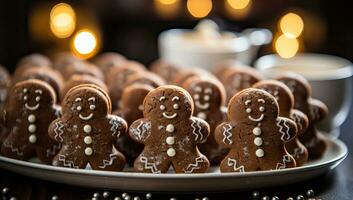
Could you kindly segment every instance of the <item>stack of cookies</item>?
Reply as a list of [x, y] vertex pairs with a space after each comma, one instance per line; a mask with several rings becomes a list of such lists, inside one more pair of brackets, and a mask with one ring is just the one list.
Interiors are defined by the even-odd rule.
[[316, 128], [316, 124], [327, 115], [327, 107], [318, 100], [311, 98], [311, 88], [307, 80], [298, 74], [288, 73], [271, 80], [266, 80], [253, 68], [232, 62], [225, 62], [215, 67], [211, 73], [200, 68], [185, 68], [160, 60], [155, 61], [148, 69], [141, 63], [128, 59], [118, 53], [103, 53], [91, 62], [78, 60], [69, 53], [60, 53], [52, 60], [40, 54], [29, 55], [20, 60], [13, 75], [9, 74], [4, 67], [0, 67], [0, 133], [1, 155], [15, 159], [28, 160], [35, 156], [42, 162], [50, 165], [73, 168], [115, 171], [121, 171], [128, 165], [134, 166], [135, 172], [158, 173], [165, 173], [172, 167], [176, 173], [201, 173], [208, 172], [210, 165], [219, 166], [220, 172], [238, 172], [285, 169], [303, 165], [309, 160], [321, 157], [325, 151], [326, 145], [325, 139]]

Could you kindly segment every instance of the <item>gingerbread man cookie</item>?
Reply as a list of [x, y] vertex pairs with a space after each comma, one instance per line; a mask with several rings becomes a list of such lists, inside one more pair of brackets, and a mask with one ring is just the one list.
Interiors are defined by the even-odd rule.
[[56, 101], [56, 97], [52, 88], [45, 82], [37, 80], [27, 80], [16, 84], [11, 91], [8, 101], [4, 110], [5, 114], [3, 117], [4, 123], [9, 132], [6, 139], [2, 145], [1, 152], [4, 156], [23, 160], [27, 160], [36, 155], [43, 162], [49, 164], [60, 148], [60, 144], [50, 139], [48, 135], [48, 125], [59, 116], [60, 112], [55, 105]]
[[295, 108], [301, 111], [308, 116], [309, 122], [309, 126], [305, 132], [299, 136], [300, 141], [303, 143], [308, 150], [309, 154], [309, 159], [312, 159], [321, 157], [325, 151], [327, 145], [324, 137], [316, 128], [316, 124], [324, 118], [328, 114], [328, 109], [326, 105], [320, 101], [315, 99], [311, 99], [311, 87], [309, 83], [305, 78], [298, 74], [290, 73], [282, 76], [277, 79], [287, 85], [293, 94], [295, 98]]
[[252, 87], [262, 89], [268, 92], [273, 96], [274, 96], [278, 103], [280, 112], [278, 116], [289, 118], [295, 121], [298, 129], [298, 133], [294, 140], [292, 140], [285, 144], [286, 149], [292, 156], [295, 159], [297, 166], [302, 166], [308, 159], [308, 152], [305, 146], [299, 141], [298, 136], [304, 133], [308, 126], [309, 122], [307, 116], [299, 110], [294, 109], [294, 99], [293, 95], [288, 87], [281, 82], [274, 80], [264, 80], [266, 81], [261, 81], [257, 83]]
[[192, 77], [185, 82], [184, 87], [190, 94], [194, 101], [194, 115], [200, 118], [205, 120], [209, 124], [210, 128], [210, 135], [205, 143], [199, 145], [200, 151], [205, 154], [210, 161], [213, 165], [219, 164], [229, 151], [227, 149], [217, 144], [214, 138], [214, 129], [221, 123], [226, 119], [225, 95], [225, 90], [222, 84], [218, 81], [214, 79], [209, 79], [196, 77]]
[[133, 84], [144, 84], [149, 85], [155, 88], [159, 87], [160, 86], [165, 85], [165, 82], [161, 77], [154, 73], [148, 72], [138, 72], [128, 77], [125, 86], [126, 87]]
[[136, 62], [130, 61], [126, 61], [123, 66], [116, 68], [111, 68], [108, 73], [105, 80], [108, 87], [110, 97], [112, 102], [113, 108], [114, 109], [120, 108], [119, 107], [119, 103], [124, 89], [127, 81], [130, 76], [136, 74], [136, 73], [145, 71], [145, 70], [144, 66]]
[[181, 70], [180, 67], [163, 60], [155, 60], [150, 66], [150, 70], [160, 76], [169, 83], [172, 83], [175, 77], [179, 72]]
[[51, 68], [52, 64], [50, 59], [42, 54], [34, 53], [35, 54], [31, 54], [24, 57], [19, 61], [17, 65], [14, 73], [14, 77], [20, 76], [24, 71], [30, 68], [39, 68], [46, 69]]
[[278, 116], [279, 108], [275, 98], [264, 90], [249, 88], [243, 90], [235, 95], [230, 101], [228, 107], [228, 120], [218, 126], [215, 131], [215, 138], [217, 143], [231, 149], [229, 153], [220, 164], [220, 168], [221, 172], [238, 172], [268, 170], [277, 170], [287, 168], [295, 167], [295, 160], [285, 149], [284, 144], [288, 142], [294, 138], [297, 132], [296, 124], [290, 119]]
[[101, 69], [104, 74], [106, 74], [110, 69], [111, 68], [115, 67], [123, 65], [121, 64], [126, 61], [126, 58], [122, 55], [118, 53], [114, 52], [105, 52], [96, 57], [93, 62], [96, 65]]
[[254, 69], [249, 67], [238, 67], [238, 68], [230, 70], [229, 69], [229, 73], [225, 73], [223, 81], [221, 78], [222, 83], [223, 83], [226, 90], [226, 94], [227, 98], [226, 102], [230, 102], [228, 101], [237, 93], [242, 90], [250, 87], [257, 82], [263, 79], [261, 75]]
[[92, 76], [101, 80], [104, 80], [104, 77], [103, 73], [98, 67], [91, 63], [87, 61], [76, 61], [78, 62], [74, 62], [66, 66], [66, 67], [62, 73], [65, 78], [68, 79], [73, 75], [79, 74], [84, 75], [88, 75]]
[[[143, 103], [145, 96], [155, 88], [151, 86], [144, 84], [133, 84], [126, 87], [123, 92], [121, 102], [121, 109], [115, 110], [113, 113], [125, 119], [129, 126], [130, 125], [137, 119], [143, 118]], [[127, 134], [121, 136], [118, 141], [118, 145], [122, 153], [126, 156], [128, 164], [133, 165], [133, 162], [142, 151], [143, 149], [143, 145], [134, 141]]]
[[118, 116], [110, 115], [111, 111], [111, 104], [108, 96], [105, 91], [93, 84], [78, 85], [70, 90], [65, 97], [62, 103], [62, 117], [52, 122], [48, 130], [51, 138], [62, 144], [62, 147], [57, 155], [53, 160], [53, 165], [72, 168], [84, 168], [89, 164], [92, 169], [98, 170], [121, 171], [125, 164], [125, 157], [116, 149], [115, 145], [120, 134], [125, 134], [127, 127], [126, 122]]
[[143, 114], [144, 118], [137, 120], [130, 126], [129, 131], [130, 137], [134, 140], [145, 145], [143, 151], [136, 159], [134, 165], [135, 170], [139, 172], [158, 173], [166, 173], [171, 164], [177, 173], [202, 173], [207, 171], [210, 165], [208, 159], [198, 151], [197, 144], [205, 142], [209, 134], [209, 125], [203, 120], [192, 116], [193, 112], [193, 101], [188, 92], [181, 88], [176, 86], [166, 85], [153, 90], [145, 97]]
[[216, 77], [211, 74], [207, 71], [201, 68], [198, 68], [194, 67], [196, 68], [187, 69], [183, 69], [178, 72], [175, 76], [173, 81], [171, 82], [174, 84], [180, 86], [182, 86], [186, 80], [190, 78], [195, 76], [200, 77], [208, 77], [217, 79], [216, 78]]

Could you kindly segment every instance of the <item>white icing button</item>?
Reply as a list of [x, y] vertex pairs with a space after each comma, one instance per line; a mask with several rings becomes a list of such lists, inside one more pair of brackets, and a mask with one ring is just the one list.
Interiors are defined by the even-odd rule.
[[254, 140], [254, 144], [258, 146], [261, 146], [263, 143], [263, 139], [259, 137], [256, 137]]
[[83, 131], [86, 133], [90, 133], [92, 131], [92, 127], [90, 125], [86, 125], [83, 127]]
[[170, 145], [173, 145], [175, 142], [175, 138], [173, 137], [167, 137], [166, 139], [166, 143]]
[[204, 112], [200, 112], [197, 114], [197, 118], [198, 117], [205, 120], [207, 118], [205, 113]]
[[33, 123], [36, 121], [36, 116], [32, 114], [31, 113], [28, 117], [28, 122]]
[[261, 129], [259, 127], [255, 127], [252, 132], [253, 132], [253, 134], [257, 136], [261, 135]]
[[176, 153], [175, 150], [176, 149], [170, 148], [167, 150], [167, 155], [170, 157], [174, 157]]
[[32, 124], [31, 123], [28, 127], [28, 131], [32, 133], [36, 132], [36, 125]]
[[35, 134], [31, 134], [28, 139], [29, 139], [29, 142], [33, 144], [34, 143], [36, 143], [37, 139], [36, 135]]
[[257, 149], [256, 152], [255, 152], [257, 157], [263, 157], [264, 156], [264, 152], [263, 149]]
[[89, 156], [92, 155], [93, 151], [92, 148], [89, 147], [85, 149], [85, 155]]
[[166, 131], [172, 133], [170, 132], [174, 132], [175, 128], [174, 129], [174, 125], [170, 124], [168, 124], [166, 128]]
[[90, 136], [86, 136], [84, 139], [84, 143], [87, 144], [91, 144], [92, 142], [92, 138]]

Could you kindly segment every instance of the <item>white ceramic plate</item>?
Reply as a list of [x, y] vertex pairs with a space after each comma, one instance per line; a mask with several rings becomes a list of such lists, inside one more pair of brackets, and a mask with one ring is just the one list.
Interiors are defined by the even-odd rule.
[[131, 169], [126, 169], [125, 172], [109, 172], [80, 169], [73, 169], [50, 166], [32, 162], [21, 161], [0, 156], [0, 167], [24, 175], [40, 179], [56, 182], [81, 186], [115, 190], [144, 191], [213, 191], [240, 190], [282, 185], [289, 184], [306, 180], [319, 176], [330, 171], [343, 161], [348, 152], [345, 144], [339, 140], [334, 140], [328, 139], [328, 148], [324, 155], [321, 159], [309, 162], [304, 166], [291, 169], [286, 169], [278, 171], [247, 172], [243, 173], [220, 173], [217, 167], [212, 168], [209, 173], [201, 174], [148, 174], [131, 172]]

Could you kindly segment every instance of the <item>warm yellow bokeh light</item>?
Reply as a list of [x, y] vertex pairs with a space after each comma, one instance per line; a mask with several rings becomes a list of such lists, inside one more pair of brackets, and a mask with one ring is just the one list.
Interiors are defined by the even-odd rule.
[[275, 49], [279, 56], [280, 56], [283, 58], [290, 58], [296, 55], [299, 49], [299, 41], [295, 38], [290, 38], [285, 35], [280, 35], [275, 41]]
[[291, 12], [289, 13], [288, 13], [281, 18], [280, 23], [279, 25], [282, 32], [284, 34], [288, 37], [291, 38], [296, 38], [300, 36], [304, 28], [304, 23], [302, 18], [297, 14]]
[[97, 37], [92, 31], [88, 30], [80, 30], [80, 31], [76, 33], [76, 34], [73, 38], [71, 48], [74, 55], [80, 58], [85, 59], [89, 58], [96, 54], [98, 47], [98, 41]]
[[181, 4], [180, 0], [154, 0], [154, 6], [156, 11], [161, 17], [166, 18], [171, 18], [177, 15], [179, 11], [181, 6], [179, 5]]
[[227, 0], [226, 3], [232, 8], [236, 10], [240, 10], [246, 8], [249, 4], [251, 0]]
[[66, 38], [70, 36], [71, 36], [75, 29], [76, 25], [76, 16], [75, 12], [71, 6], [65, 3], [59, 3], [52, 8], [50, 14], [50, 28], [54, 35], [59, 38]]
[[162, 4], [168, 5], [173, 4], [177, 2], [177, 0], [155, 0]]
[[205, 17], [209, 14], [212, 9], [212, 0], [188, 0], [187, 3], [187, 8], [189, 12], [193, 17], [197, 18], [201, 18]]

